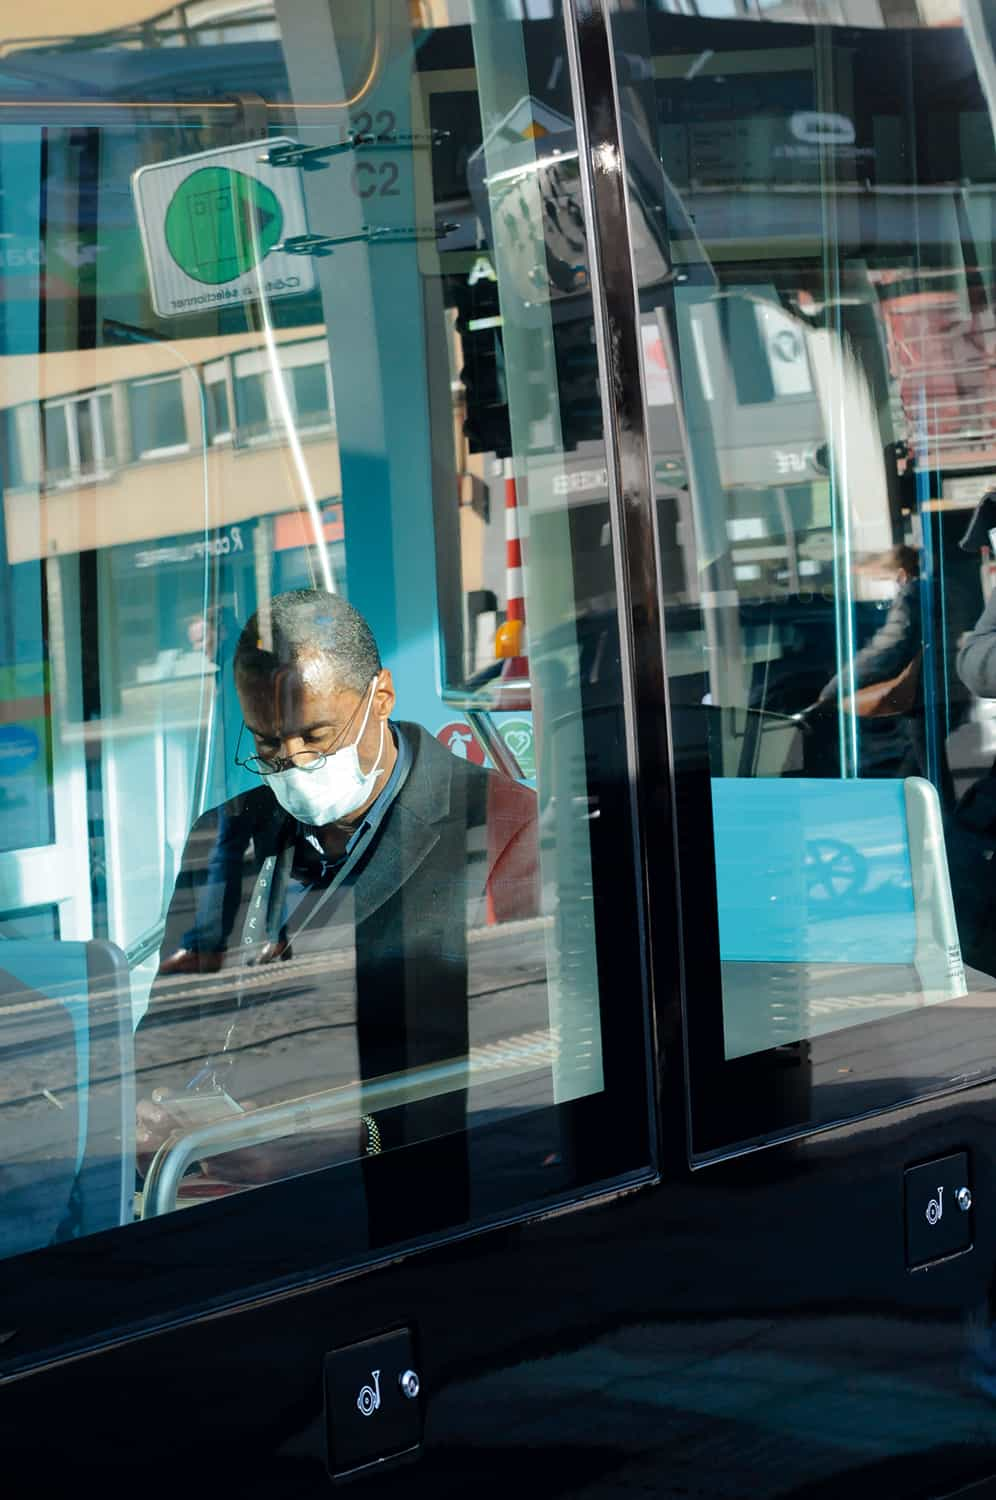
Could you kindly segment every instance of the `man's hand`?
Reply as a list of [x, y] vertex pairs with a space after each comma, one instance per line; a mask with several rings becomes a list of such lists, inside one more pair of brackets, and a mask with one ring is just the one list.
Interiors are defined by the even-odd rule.
[[[183, 1134], [211, 1121], [228, 1118], [240, 1108], [245, 1111], [253, 1109], [254, 1105], [248, 1101], [239, 1107], [222, 1091], [216, 1094], [174, 1092], [166, 1088], [156, 1088], [150, 1098], [139, 1101], [136, 1111], [136, 1152], [138, 1168], [144, 1178], [158, 1149], [169, 1136], [176, 1133]], [[191, 1115], [191, 1106], [197, 1106], [196, 1114]]]
[[221, 1182], [249, 1186], [262, 1185], [304, 1173], [354, 1161], [366, 1155], [366, 1130], [355, 1121], [348, 1121], [337, 1127], [329, 1128], [311, 1135], [288, 1136], [255, 1146], [234, 1150], [202, 1162], [202, 1169], [207, 1176]]
[[[253, 1186], [356, 1159], [366, 1154], [366, 1131], [355, 1121], [348, 1121], [339, 1126], [317, 1132], [313, 1135], [295, 1135], [249, 1147], [237, 1148], [201, 1162], [200, 1170], [211, 1179], [236, 1185]], [[137, 1107], [136, 1150], [139, 1173], [145, 1176], [158, 1149], [169, 1136], [192, 1128], [174, 1117], [170, 1108], [171, 1099], [182, 1099], [167, 1088], [156, 1088], [149, 1099], [140, 1100]], [[258, 1106], [247, 1099], [241, 1105], [247, 1114]]]
[[[233, 1150], [198, 1164], [201, 1172], [216, 1181], [244, 1185], [256, 1185], [275, 1180], [286, 1173], [286, 1142], [283, 1152], [278, 1145], [269, 1144]], [[156, 1088], [149, 1099], [140, 1100], [136, 1109], [136, 1160], [140, 1174], [145, 1177], [158, 1150], [169, 1137], [194, 1128], [189, 1122], [184, 1122], [175, 1117], [170, 1107], [173, 1100], [181, 1102], [183, 1097], [166, 1088]], [[248, 1113], [256, 1107], [252, 1101], [246, 1101], [242, 1107]], [[226, 1116], [223, 1109], [218, 1118]]]
[[139, 1100], [136, 1109], [136, 1159], [139, 1172], [144, 1178], [158, 1149], [166, 1139], [179, 1128], [166, 1107], [172, 1091], [165, 1088], [158, 1088], [153, 1091], [151, 1098]]
[[807, 727], [831, 716], [836, 712], [838, 706], [836, 698], [828, 698], [826, 699], [818, 699], [793, 715], [795, 719]]

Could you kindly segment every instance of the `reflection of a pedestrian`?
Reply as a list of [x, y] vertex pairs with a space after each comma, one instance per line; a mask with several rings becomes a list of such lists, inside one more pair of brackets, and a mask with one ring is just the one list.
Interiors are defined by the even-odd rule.
[[[994, 852], [996, 848], [996, 764], [969, 786], [955, 809], [947, 835], [948, 860], [956, 908], [962, 952], [967, 963], [985, 973], [996, 973], [996, 890], [994, 886]], [[963, 685], [979, 698], [996, 699], [996, 592], [990, 596], [974, 628], [960, 640], [956, 669]], [[976, 1336], [969, 1369], [975, 1384], [988, 1396], [996, 1397], [996, 1274], [992, 1276]], [[996, 538], [996, 491], [982, 496], [960, 545], [965, 552], [976, 553], [992, 548]]]
[[[159, 971], [162, 975], [217, 972], [222, 966], [241, 901], [244, 860], [253, 832], [251, 819], [221, 809], [219, 813], [211, 847], [206, 862], [205, 878], [197, 893], [194, 920], [181, 937], [178, 946], [162, 960]], [[282, 935], [264, 956], [280, 956], [287, 945]]]
[[187, 638], [192, 650], [201, 654], [211, 663], [215, 661], [216, 631], [212, 612], [197, 612], [188, 618], [186, 628]]
[[[219, 816], [212, 848], [206, 859], [205, 880], [198, 893], [194, 918], [181, 937], [178, 946], [161, 961], [162, 974], [214, 972], [221, 967], [237, 912], [243, 873], [243, 862], [252, 834], [246, 820], [222, 812]], [[240, 630], [234, 614], [228, 605], [213, 605], [188, 617], [185, 630], [191, 647], [217, 668], [214, 678], [216, 694], [212, 746], [216, 774], [209, 779], [220, 799], [227, 797], [226, 772], [234, 761], [242, 719], [232, 679], [232, 664]]]
[[981, 616], [972, 631], [967, 633], [961, 643], [957, 660], [957, 671], [963, 683], [972, 693], [981, 698], [996, 698], [996, 591], [990, 597]]
[[[898, 545], [878, 560], [883, 572], [895, 582], [895, 592], [884, 623], [854, 657], [851, 671], [844, 674], [847, 693], [854, 693], [862, 688], [890, 681], [912, 662], [922, 648], [921, 613], [918, 558], [914, 548]], [[821, 691], [817, 701], [821, 704], [836, 702], [840, 695], [841, 677], [835, 674]]]
[[186, 634], [191, 650], [200, 653], [207, 661], [221, 669], [227, 664], [231, 664], [239, 633], [239, 628], [234, 613], [228, 605], [216, 604], [191, 614], [186, 621]]
[[886, 703], [877, 709], [859, 699], [860, 691], [891, 683], [906, 671], [913, 677], [923, 646], [919, 560], [915, 548], [901, 544], [864, 565], [886, 575], [896, 588], [885, 621], [868, 641], [855, 653], [849, 668], [831, 677], [806, 715], [811, 724], [837, 708], [843, 698], [846, 707], [852, 707], [859, 718], [888, 722], [900, 741], [890, 743], [887, 768], [871, 764], [873, 752], [870, 744], [862, 745], [862, 774], [885, 774], [898, 777], [925, 774], [927, 765], [923, 694], [919, 675], [902, 690], [903, 704], [892, 708]]
[[208, 742], [211, 760], [205, 785], [208, 803], [222, 803], [236, 791], [234, 763], [242, 719], [234, 684], [233, 669], [234, 656], [240, 630], [230, 605], [217, 603], [188, 621], [188, 638], [214, 669], [210, 674], [214, 696], [211, 731]]
[[[996, 765], [992, 766], [969, 785], [957, 803], [948, 833], [948, 854], [963, 953], [968, 963], [986, 973], [996, 973], [996, 889], [994, 855], [996, 848]], [[962, 683], [979, 698], [996, 699], [996, 593], [990, 597], [974, 629], [963, 636], [957, 658], [957, 670]]]

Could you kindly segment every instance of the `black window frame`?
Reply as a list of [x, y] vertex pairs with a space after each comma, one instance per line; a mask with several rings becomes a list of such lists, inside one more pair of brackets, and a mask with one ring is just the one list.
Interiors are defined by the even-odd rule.
[[[343, 1278], [443, 1243], [562, 1209], [574, 1208], [658, 1179], [657, 1069], [647, 942], [645, 841], [638, 790], [650, 751], [658, 748], [663, 679], [657, 632], [651, 627], [637, 646], [637, 633], [656, 609], [656, 589], [645, 565], [653, 525], [646, 435], [633, 422], [639, 406], [639, 326], [625, 330], [623, 353], [632, 378], [621, 391], [605, 378], [611, 324], [628, 294], [629, 236], [621, 181], [613, 184], [614, 205], [598, 203], [591, 184], [603, 130], [618, 151], [611, 66], [604, 32], [597, 59], [577, 54], [570, 0], [561, 19], [550, 25], [567, 27], [574, 105], [589, 200], [599, 211], [603, 241], [613, 240], [611, 263], [592, 278], [609, 467], [609, 504], [614, 537], [621, 661], [618, 701], [607, 702], [604, 682], [582, 685], [582, 709], [616, 715], [615, 753], [606, 767], [593, 760], [588, 789], [599, 813], [589, 821], [603, 1078], [601, 1091], [535, 1112], [557, 1127], [563, 1148], [561, 1165], [550, 1170], [550, 1187], [528, 1195], [499, 1172], [481, 1181], [493, 1194], [486, 1212], [457, 1220], [447, 1199], [446, 1173], [455, 1136], [430, 1140], [346, 1165], [353, 1189], [362, 1186], [376, 1201], [378, 1225], [373, 1244], [358, 1244], [343, 1204], [344, 1167], [334, 1166], [231, 1197], [7, 1260], [0, 1302], [0, 1327], [18, 1330], [0, 1345], [0, 1377], [27, 1371], [67, 1357], [269, 1296]], [[642, 465], [644, 481], [639, 495], [622, 484], [623, 465]], [[638, 707], [650, 684], [655, 703], [649, 714]], [[471, 1148], [489, 1132], [486, 1125], [466, 1134]], [[638, 589], [631, 590], [626, 574], [638, 561]], [[667, 828], [666, 811], [657, 803], [654, 824]], [[587, 141], [588, 120], [597, 121], [598, 138]]]
[[[687, 732], [688, 715], [676, 734], [677, 712], [668, 706], [667, 742], [669, 748], [668, 793], [674, 816], [675, 877], [680, 929], [680, 1018], [672, 1021], [680, 1038], [684, 1069], [684, 1116], [688, 1166], [695, 1168], [900, 1109], [924, 1099], [947, 1096], [996, 1077], [996, 1017], [950, 999], [884, 1020], [852, 1024], [787, 1047], [775, 1047], [733, 1059], [726, 1058], [709, 746], [703, 718], [699, 730]], [[611, 16], [617, 57], [701, 52], [700, 37], [719, 38], [731, 49], [779, 50], [813, 40], [825, 29], [839, 42], [847, 35], [873, 37], [880, 47], [892, 46], [889, 31], [861, 32], [824, 23], [762, 23], [765, 18], [718, 21], [640, 10]], [[964, 1028], [964, 1054], [973, 1054], [972, 1065], [943, 1073], [930, 1071], [937, 1044], [950, 1043], [955, 1029]], [[652, 298], [664, 308], [673, 350], [680, 350], [674, 285], [654, 291]], [[842, 1039], [858, 1040], [859, 1034], [876, 1056], [864, 1065], [851, 1054], [846, 1075], [839, 1064]], [[634, 77], [624, 87], [642, 95], [648, 118], [658, 122], [657, 78], [646, 86]], [[681, 264], [681, 226], [664, 224], [673, 244], [673, 263]], [[684, 422], [679, 427], [686, 473], [694, 473]], [[687, 284], [697, 281], [701, 267], [691, 266], [676, 279]], [[681, 360], [676, 360], [675, 390], [679, 404], [683, 399]], [[661, 623], [667, 660], [668, 630], [666, 614]], [[775, 397], [790, 410], [797, 397]], [[669, 561], [658, 556], [658, 569]]]

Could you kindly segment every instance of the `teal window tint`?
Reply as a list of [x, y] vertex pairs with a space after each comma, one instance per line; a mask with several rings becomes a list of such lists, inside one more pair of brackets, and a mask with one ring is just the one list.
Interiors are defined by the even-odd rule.
[[[0, 832], [0, 852], [27, 850], [48, 844], [52, 836], [53, 820], [50, 725], [44, 711], [44, 697], [41, 690], [44, 679], [44, 664], [25, 661], [0, 669], [0, 690], [8, 701], [16, 700], [19, 706], [17, 719], [0, 725], [0, 808], [3, 814]], [[25, 689], [34, 689], [34, 698], [24, 698], [19, 695]]]
[[22, 484], [24, 472], [21, 461], [21, 447], [16, 408], [7, 408], [3, 414], [4, 449], [3, 454], [3, 483], [5, 489], [16, 489]]
[[24, 939], [50, 941], [57, 941], [60, 935], [58, 907], [53, 905], [29, 908], [14, 911], [0, 912], [0, 941], [7, 939]]
[[11, 564], [8, 551], [8, 529], [5, 512], [0, 517], [0, 557], [7, 586], [0, 593], [0, 705], [4, 710], [0, 729], [0, 856], [8, 854], [13, 888], [24, 890], [16, 855], [51, 843], [54, 825], [50, 692], [51, 682], [40, 595], [42, 567], [37, 561]]

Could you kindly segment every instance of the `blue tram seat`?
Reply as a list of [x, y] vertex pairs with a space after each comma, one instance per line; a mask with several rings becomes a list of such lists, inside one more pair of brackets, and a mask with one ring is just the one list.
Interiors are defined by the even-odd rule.
[[727, 1056], [739, 1056], [867, 1020], [879, 1020], [923, 1004], [966, 993], [936, 791], [922, 778], [852, 780], [750, 777], [713, 779], [712, 792]]

